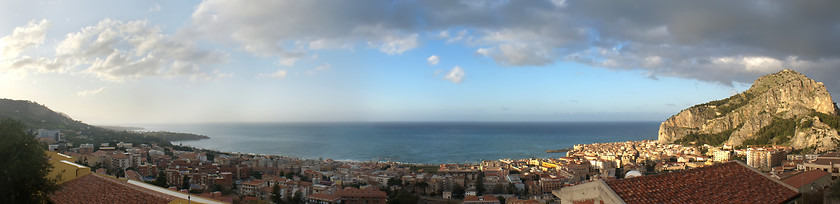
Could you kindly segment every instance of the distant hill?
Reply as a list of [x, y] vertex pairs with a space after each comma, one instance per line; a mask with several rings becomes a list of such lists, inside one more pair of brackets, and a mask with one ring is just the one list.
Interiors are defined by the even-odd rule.
[[743, 145], [764, 145], [769, 144], [788, 145], [794, 148], [822, 152], [836, 149], [840, 143], [840, 118], [838, 109], [824, 85], [792, 70], [784, 70], [777, 73], [762, 76], [754, 82], [750, 89], [725, 99], [692, 106], [669, 118], [661, 124], [659, 132], [659, 141], [664, 143], [703, 144], [718, 145], [727, 144], [736, 146]]
[[67, 140], [75, 144], [86, 143], [90, 143], [97, 144], [107, 142], [129, 142], [138, 144], [143, 143], [151, 143], [163, 145], [171, 145], [170, 141], [207, 139], [207, 136], [185, 133], [159, 132], [139, 132], [124, 130], [120, 131], [99, 127], [89, 125], [71, 118], [65, 114], [53, 111], [45, 106], [31, 101], [4, 99], [0, 99], [0, 119], [11, 119], [20, 121], [26, 125], [31, 129], [56, 129], [61, 130]]

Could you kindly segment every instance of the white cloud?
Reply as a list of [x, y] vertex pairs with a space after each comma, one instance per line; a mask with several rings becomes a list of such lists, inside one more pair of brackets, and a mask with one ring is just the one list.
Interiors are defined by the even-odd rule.
[[107, 80], [116, 81], [146, 77], [161, 76], [165, 77], [186, 76], [192, 78], [208, 76], [206, 72], [201, 70], [201, 65], [218, 63], [226, 59], [228, 55], [217, 52], [205, 50], [196, 46], [191, 38], [178, 38], [164, 34], [159, 27], [152, 25], [147, 21], [131, 21], [125, 22], [117, 20], [106, 19], [101, 21], [96, 25], [83, 28], [80, 32], [67, 34], [66, 38], [57, 44], [55, 60], [63, 64], [63, 69], [82, 68], [83, 72], [91, 74]]
[[439, 32], [438, 34], [434, 35], [434, 37], [447, 39], [447, 43], [452, 43], [460, 41], [467, 39], [467, 37], [468, 31], [465, 29], [458, 32], [457, 32], [455, 36], [451, 36], [449, 32], [449, 30], [444, 30]]
[[272, 73], [264, 73], [257, 75], [260, 77], [267, 77], [281, 79], [286, 77], [287, 75], [287, 70], [283, 69], [278, 69], [278, 70]]
[[316, 70], [321, 71], [329, 70], [331, 67], [332, 66], [328, 63], [324, 63], [326, 64], [323, 64], [315, 68]]
[[664, 63], [663, 59], [661, 57], [657, 56], [648, 56], [647, 58], [646, 56], [642, 62], [642, 66], [644, 67], [651, 68], [659, 67], [663, 65]]
[[546, 65], [552, 63], [554, 58], [550, 52], [545, 48], [541, 46], [524, 44], [502, 44], [498, 46], [499, 52], [493, 55], [494, 59], [502, 64], [510, 66], [537, 66]]
[[492, 48], [480, 48], [476, 50], [475, 53], [481, 55], [486, 56], [490, 56], [491, 52], [492, 52]]
[[455, 83], [461, 83], [463, 80], [465, 73], [463, 69], [458, 66], [456, 66], [448, 72], [444, 77], [444, 79], [451, 81]]
[[316, 67], [312, 70], [307, 71], [306, 74], [310, 76], [313, 76], [321, 72], [331, 69], [331, 65], [329, 63], [325, 63], [321, 65]]
[[96, 95], [101, 93], [107, 90], [106, 89], [105, 87], [104, 87], [102, 87], [97, 89], [91, 90], [85, 90], [77, 92], [77, 96], [85, 97], [90, 96]]
[[[642, 0], [629, 3], [555, 0], [545, 1], [401, 1], [387, 4], [313, 0], [305, 1], [270, 1], [256, 3], [244, 0], [204, 0], [192, 14], [191, 29], [204, 37], [233, 42], [244, 50], [260, 55], [278, 56], [287, 51], [283, 46], [298, 40], [309, 42], [307, 49], [345, 49], [367, 43], [369, 47], [391, 55], [400, 54], [419, 46], [423, 39], [414, 37], [415, 33], [432, 33], [429, 37], [460, 43], [470, 47], [480, 47], [475, 54], [491, 57], [496, 63], [508, 66], [546, 66], [558, 60], [570, 61], [617, 69], [641, 69], [656, 75], [673, 76], [725, 83], [734, 81], [751, 82], [757, 73], [788, 65], [788, 57], [797, 57], [796, 63], [805, 66], [797, 69], [817, 69], [828, 74], [814, 77], [826, 81], [837, 75], [838, 69], [830, 68], [840, 57], [836, 12], [830, 9], [818, 9], [801, 12], [796, 9], [813, 7], [813, 5], [799, 1], [732, 3], [728, 2], [706, 1], [689, 4]], [[720, 74], [710, 65], [715, 63], [727, 65], [727, 69], [737, 74]], [[739, 62], [714, 61], [719, 58], [732, 58], [737, 61], [744, 57], [762, 57]], [[818, 8], [836, 8], [839, 2], [825, 1]]]
[[31, 21], [26, 25], [22, 27], [16, 27], [10, 35], [0, 38], [0, 60], [5, 59], [9, 59], [17, 57], [25, 50], [33, 48], [43, 44], [46, 34], [47, 29], [50, 27], [51, 23], [45, 19], [36, 23], [36, 21]]
[[431, 56], [427, 58], [427, 62], [431, 65], [436, 65], [440, 62], [440, 58], [438, 56], [434, 55]]
[[417, 41], [418, 34], [411, 34], [406, 36], [386, 36], [380, 44], [379, 49], [380, 51], [390, 55], [402, 54], [404, 52], [416, 48], [418, 45], [418, 39]]
[[148, 10], [148, 12], [157, 12], [161, 10], [161, 5], [156, 3], [157, 4], [152, 5]]
[[278, 61], [279, 64], [283, 66], [290, 66], [288, 67], [294, 66], [294, 65], [299, 58], [297, 57], [280, 57], [280, 59]]
[[553, 4], [558, 7], [562, 8], [566, 7], [566, 0], [551, 0], [552, 4]]
[[446, 71], [442, 69], [438, 69], [434, 71], [434, 75], [438, 75]]

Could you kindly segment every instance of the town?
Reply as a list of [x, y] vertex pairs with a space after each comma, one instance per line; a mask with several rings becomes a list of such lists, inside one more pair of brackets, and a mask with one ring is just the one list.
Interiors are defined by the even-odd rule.
[[[36, 138], [49, 145], [49, 150], [65, 157], [77, 173], [80, 168], [99, 175], [108, 175], [147, 188], [165, 189], [185, 195], [188, 199], [201, 198], [224, 203], [554, 203], [581, 200], [568, 194], [603, 181], [618, 194], [619, 189], [612, 186], [615, 182], [637, 177], [655, 178], [659, 175], [692, 174], [705, 169], [723, 168], [750, 169], [746, 174], [756, 174], [756, 179], [776, 182], [787, 187], [793, 196], [782, 200], [820, 198], [840, 174], [840, 153], [812, 154], [796, 154], [790, 147], [782, 146], [741, 147], [685, 146], [677, 144], [661, 144], [653, 140], [574, 145], [564, 157], [552, 158], [506, 159], [469, 164], [442, 164], [438, 165], [412, 164], [384, 161], [351, 162], [326, 159], [304, 159], [283, 156], [217, 152], [184, 146], [163, 146], [120, 142], [76, 145], [61, 141], [60, 131], [38, 130]], [[73, 178], [85, 175], [76, 175], [65, 178], [65, 189], [74, 184]], [[63, 190], [56, 193], [59, 199], [63, 193], [72, 194]], [[585, 198], [584, 200], [605, 200], [602, 198]]]

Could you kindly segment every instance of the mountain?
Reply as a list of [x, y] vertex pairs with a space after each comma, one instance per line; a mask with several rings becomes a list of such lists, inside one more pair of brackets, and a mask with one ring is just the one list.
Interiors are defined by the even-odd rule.
[[65, 139], [75, 144], [88, 143], [96, 144], [108, 142], [152, 143], [164, 145], [170, 145], [170, 141], [207, 139], [207, 136], [186, 133], [154, 132], [117, 131], [100, 127], [92, 126], [73, 119], [65, 114], [53, 111], [45, 106], [31, 101], [4, 99], [0, 99], [0, 120], [5, 119], [11, 119], [20, 121], [26, 125], [31, 129], [57, 129], [62, 131]]
[[764, 145], [768, 144], [789, 145], [796, 149], [814, 150], [821, 152], [835, 149], [840, 143], [840, 121], [839, 110], [824, 85], [792, 70], [788, 69], [758, 78], [748, 90], [725, 99], [710, 102], [693, 106], [684, 110], [662, 122], [657, 140], [664, 143], [703, 144], [718, 145], [727, 144], [735, 146], [746, 145]]

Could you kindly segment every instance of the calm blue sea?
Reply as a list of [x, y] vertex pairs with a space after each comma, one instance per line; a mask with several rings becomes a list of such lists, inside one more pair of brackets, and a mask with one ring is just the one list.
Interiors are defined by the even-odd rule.
[[568, 148], [576, 144], [612, 142], [656, 139], [659, 122], [404, 122], [383, 122], [381, 123], [220, 123], [198, 124], [143, 124], [137, 125], [151, 130], [194, 133], [208, 136], [212, 139], [193, 141], [172, 142], [196, 147], [231, 152], [281, 155], [315, 159], [319, 158], [356, 161], [372, 161], [384, 160], [415, 163], [460, 163], [507, 158], [517, 159], [524, 158], [547, 158], [564, 156], [564, 153], [546, 153], [545, 150]]

